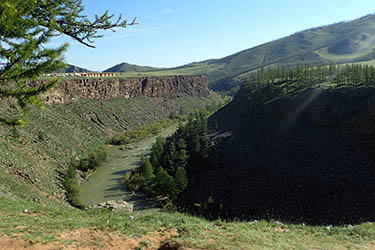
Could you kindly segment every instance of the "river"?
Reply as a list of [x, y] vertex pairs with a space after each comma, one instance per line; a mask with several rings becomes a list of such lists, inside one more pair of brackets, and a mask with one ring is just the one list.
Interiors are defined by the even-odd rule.
[[139, 166], [140, 162], [142, 156], [149, 154], [153, 143], [155, 142], [157, 136], [167, 137], [177, 130], [178, 125], [174, 125], [164, 130], [157, 135], [143, 140], [137, 143], [137, 147], [131, 150], [121, 150], [121, 146], [107, 145], [106, 150], [108, 155], [107, 160], [94, 174], [89, 177], [89, 180], [85, 181], [81, 186], [82, 191], [81, 196], [83, 204], [86, 206], [94, 205], [100, 203], [111, 200], [124, 200], [134, 205], [134, 210], [140, 210], [155, 207], [155, 202], [139, 195], [134, 196], [124, 183], [124, 175], [129, 171]]

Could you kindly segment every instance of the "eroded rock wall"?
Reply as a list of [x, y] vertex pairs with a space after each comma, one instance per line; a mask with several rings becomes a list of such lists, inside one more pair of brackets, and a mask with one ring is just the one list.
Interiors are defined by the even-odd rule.
[[67, 104], [73, 102], [78, 99], [110, 99], [118, 97], [131, 98], [142, 96], [154, 98], [171, 99], [185, 96], [204, 97], [209, 97], [208, 81], [206, 77], [197, 75], [198, 76], [175, 76], [153, 77], [125, 78], [100, 78], [102, 79], [92, 78], [63, 80], [56, 88], [43, 97], [44, 101], [48, 104]]

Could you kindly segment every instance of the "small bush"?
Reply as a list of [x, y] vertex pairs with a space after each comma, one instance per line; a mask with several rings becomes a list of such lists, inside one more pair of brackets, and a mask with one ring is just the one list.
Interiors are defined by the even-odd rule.
[[67, 199], [70, 204], [78, 208], [82, 208], [84, 207], [80, 197], [81, 193], [81, 188], [76, 177], [77, 173], [76, 168], [74, 164], [70, 164], [68, 168], [67, 172], [65, 176], [64, 185], [67, 192]]
[[95, 170], [99, 167], [105, 162], [107, 158], [107, 154], [104, 149], [105, 148], [101, 148], [97, 150], [90, 153], [89, 153], [87, 158], [81, 159], [77, 165], [77, 169], [81, 171], [86, 172], [90, 170]]
[[143, 187], [145, 183], [145, 180], [143, 176], [142, 176], [138, 173], [127, 173], [125, 176], [125, 183], [130, 190], [136, 192], [141, 190], [141, 187]]

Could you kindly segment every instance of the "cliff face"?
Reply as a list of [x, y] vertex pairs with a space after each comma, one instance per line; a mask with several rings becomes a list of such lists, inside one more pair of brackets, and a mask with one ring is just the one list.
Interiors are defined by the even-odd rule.
[[67, 104], [73, 102], [78, 99], [110, 99], [118, 97], [131, 98], [142, 96], [153, 98], [172, 99], [185, 96], [204, 97], [209, 97], [208, 81], [206, 77], [202, 76], [166, 76], [164, 77], [152, 77], [130, 78], [126, 78], [78, 79], [67, 80], [62, 82], [52, 91], [42, 98], [48, 104]]

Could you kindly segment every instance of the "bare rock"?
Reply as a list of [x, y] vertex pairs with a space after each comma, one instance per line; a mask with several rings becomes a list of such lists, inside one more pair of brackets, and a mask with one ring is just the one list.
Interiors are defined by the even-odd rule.
[[110, 200], [112, 201], [108, 201], [89, 207], [92, 208], [107, 209], [113, 211], [122, 211], [130, 213], [134, 212], [133, 211], [133, 204], [127, 203], [126, 201], [120, 200], [114, 201]]
[[[91, 78], [93, 79], [86, 78], [72, 79], [61, 82], [57, 87], [42, 98], [46, 104], [68, 104], [80, 99], [95, 99], [99, 100], [116, 98], [118, 97], [129, 98], [133, 98], [142, 96], [151, 98], [168, 99], [173, 99], [185, 96], [208, 97], [210, 94], [208, 87], [208, 79], [204, 76], [197, 75], [193, 76], [174, 76], [152, 77], [128, 78]], [[40, 81], [33, 84], [38, 86], [45, 81]]]

